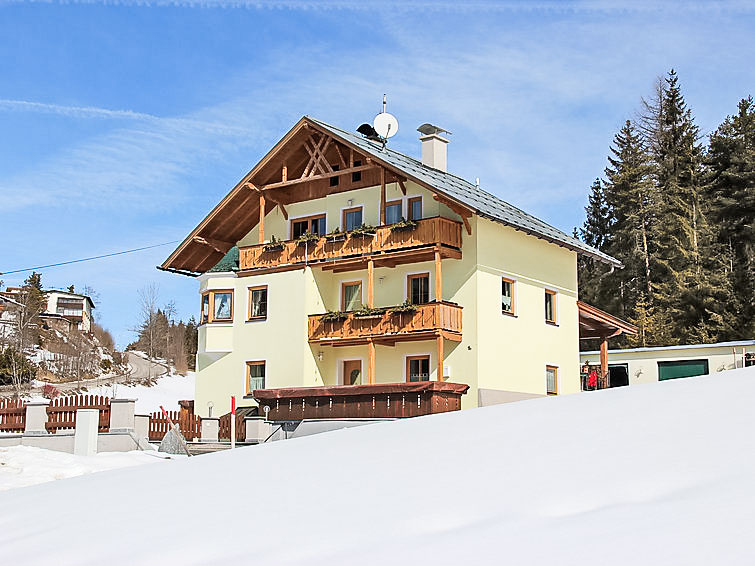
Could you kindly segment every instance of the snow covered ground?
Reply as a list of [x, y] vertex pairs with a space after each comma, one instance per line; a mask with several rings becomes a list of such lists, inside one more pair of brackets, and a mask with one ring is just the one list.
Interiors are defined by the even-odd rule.
[[102, 453], [92, 457], [75, 456], [71, 454], [26, 446], [15, 446], [11, 447], [0, 447], [0, 491], [42, 483], [112, 469], [157, 462], [166, 457], [156, 452], [148, 453], [139, 451]]
[[755, 367], [702, 377], [523, 402], [367, 426], [147, 466], [122, 469], [0, 493], [0, 544], [4, 564], [217, 564], [221, 561], [283, 565], [481, 564], [616, 565], [659, 564], [755, 564], [755, 440]]
[[128, 386], [124, 384], [116, 384], [109, 386], [90, 387], [86, 394], [107, 396], [113, 398], [124, 398], [137, 399], [136, 408], [136, 414], [146, 414], [160, 410], [160, 405], [164, 406], [166, 410], [178, 410], [177, 401], [182, 400], [189, 400], [194, 399], [195, 387], [195, 372], [188, 372], [187, 376], [182, 376], [178, 374], [168, 374], [157, 379], [156, 384], [150, 387], [142, 385]]

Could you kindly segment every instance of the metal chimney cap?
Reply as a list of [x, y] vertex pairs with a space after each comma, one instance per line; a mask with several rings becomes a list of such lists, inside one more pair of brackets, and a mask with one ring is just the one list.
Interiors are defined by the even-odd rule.
[[417, 131], [425, 135], [431, 135], [436, 134], [446, 133], [450, 135], [453, 134], [447, 130], [431, 124], [429, 123], [424, 123], [417, 128]]

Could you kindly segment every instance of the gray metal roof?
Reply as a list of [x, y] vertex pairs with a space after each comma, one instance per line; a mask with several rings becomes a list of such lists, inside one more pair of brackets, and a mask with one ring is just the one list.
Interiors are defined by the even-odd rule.
[[360, 136], [343, 130], [308, 116], [307, 118], [333, 134], [358, 147], [365, 152], [404, 172], [409, 176], [435, 188], [440, 192], [471, 208], [479, 215], [523, 231], [530, 234], [618, 267], [623, 267], [620, 261], [590, 246], [491, 194], [471, 183], [455, 175], [424, 165], [419, 161], [411, 157]]
[[[688, 344], [668, 346], [649, 347], [645, 347], [621, 349], [614, 349], [608, 350], [608, 354], [615, 354], [619, 355], [629, 353], [634, 353], [671, 351], [695, 349], [730, 347], [734, 348], [741, 347], [755, 346], [755, 340], [741, 340], [739, 341], [732, 341], [715, 343], [697, 344]], [[586, 351], [580, 352], [580, 355], [596, 355], [600, 353], [597, 349], [594, 351]]]

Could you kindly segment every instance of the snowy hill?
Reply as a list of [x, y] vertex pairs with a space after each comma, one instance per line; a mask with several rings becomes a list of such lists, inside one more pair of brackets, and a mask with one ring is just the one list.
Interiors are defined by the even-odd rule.
[[630, 565], [643, 564], [754, 564], [755, 455], [752, 437], [755, 420], [755, 367], [705, 377], [537, 400], [361, 427], [150, 466], [116, 470], [0, 493], [0, 538], [4, 563], [110, 564], [216, 564], [224, 560], [277, 565], [468, 564]]

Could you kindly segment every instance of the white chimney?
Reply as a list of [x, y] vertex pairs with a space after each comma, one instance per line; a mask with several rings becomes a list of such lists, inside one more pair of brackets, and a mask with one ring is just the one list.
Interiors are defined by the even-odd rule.
[[420, 138], [422, 149], [422, 155], [421, 160], [424, 165], [443, 171], [447, 171], [447, 145], [450, 141], [438, 134], [445, 133], [451, 134], [451, 132], [427, 123], [419, 126], [418, 131], [423, 134]]

